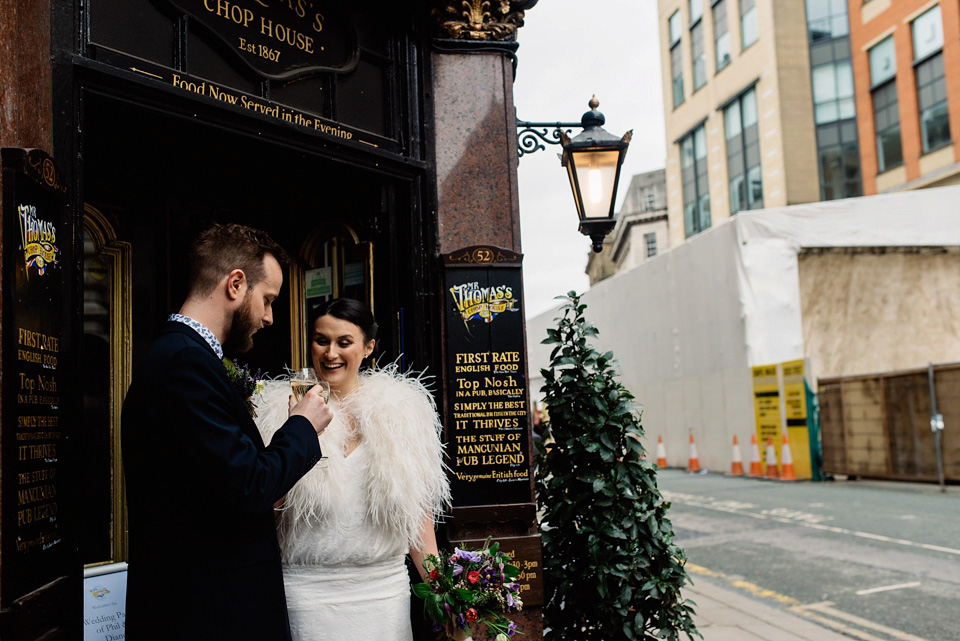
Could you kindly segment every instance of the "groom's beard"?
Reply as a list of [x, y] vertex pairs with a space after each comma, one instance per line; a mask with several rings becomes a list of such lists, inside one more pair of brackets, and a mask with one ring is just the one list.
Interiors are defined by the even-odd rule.
[[252, 316], [252, 301], [249, 290], [244, 298], [243, 305], [234, 312], [230, 328], [228, 330], [226, 339], [223, 346], [224, 350], [233, 353], [245, 353], [253, 347], [253, 334], [261, 328], [260, 323]]

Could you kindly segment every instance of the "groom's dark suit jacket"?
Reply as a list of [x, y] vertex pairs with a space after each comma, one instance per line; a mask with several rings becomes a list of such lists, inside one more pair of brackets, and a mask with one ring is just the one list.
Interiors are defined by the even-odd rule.
[[126, 630], [127, 641], [196, 639], [205, 641], [226, 640], [284, 641], [289, 635], [273, 506], [318, 460], [320, 452], [317, 435], [306, 417], [290, 417], [266, 448], [242, 398], [213, 350], [191, 327], [169, 321], [136, 372], [122, 411], [122, 449], [129, 515], [129, 559]]

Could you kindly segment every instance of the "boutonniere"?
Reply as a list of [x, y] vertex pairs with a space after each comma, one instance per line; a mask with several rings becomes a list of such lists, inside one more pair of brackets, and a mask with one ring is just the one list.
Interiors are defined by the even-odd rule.
[[246, 403], [248, 410], [252, 417], [256, 418], [256, 405], [253, 400], [253, 396], [261, 391], [264, 385], [262, 381], [260, 368], [254, 374], [248, 365], [240, 365], [237, 360], [231, 360], [224, 357], [222, 361], [228, 376]]

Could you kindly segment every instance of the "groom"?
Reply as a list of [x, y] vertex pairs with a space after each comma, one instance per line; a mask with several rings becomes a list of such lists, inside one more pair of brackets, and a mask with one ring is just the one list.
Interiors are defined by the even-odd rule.
[[189, 253], [189, 293], [178, 314], [171, 315], [134, 375], [122, 411], [121, 436], [129, 515], [129, 565], [127, 595], [126, 638], [130, 641], [186, 639], [201, 641], [234, 640], [281, 641], [290, 638], [273, 506], [321, 457], [318, 436], [331, 421], [332, 414], [315, 387], [292, 409], [290, 417], [266, 448], [241, 394], [222, 365], [222, 345], [243, 353], [252, 346], [253, 333], [272, 322], [272, 304], [282, 287], [285, 252], [262, 231], [232, 224], [215, 226], [200, 235]]

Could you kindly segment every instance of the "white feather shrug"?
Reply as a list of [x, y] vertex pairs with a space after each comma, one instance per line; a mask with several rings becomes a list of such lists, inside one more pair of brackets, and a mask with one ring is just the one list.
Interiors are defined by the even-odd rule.
[[[428, 513], [436, 520], [450, 504], [449, 484], [443, 459], [442, 429], [433, 399], [420, 378], [401, 373], [395, 363], [382, 368], [361, 372], [359, 387], [343, 399], [330, 398], [334, 419], [319, 438], [322, 452], [327, 458], [304, 476], [287, 494], [280, 525], [280, 543], [286, 554], [291, 543], [303, 539], [301, 529], [320, 525], [329, 527], [342, 506], [345, 458], [343, 454], [350, 428], [345, 416], [351, 417], [365, 449], [364, 493], [366, 498], [366, 521], [404, 549], [419, 546], [421, 524]], [[273, 433], [287, 420], [290, 389], [288, 380], [279, 379], [267, 382], [257, 403], [257, 423], [265, 443], [269, 443]], [[320, 559], [304, 558], [300, 549], [297, 562], [324, 562]]]

